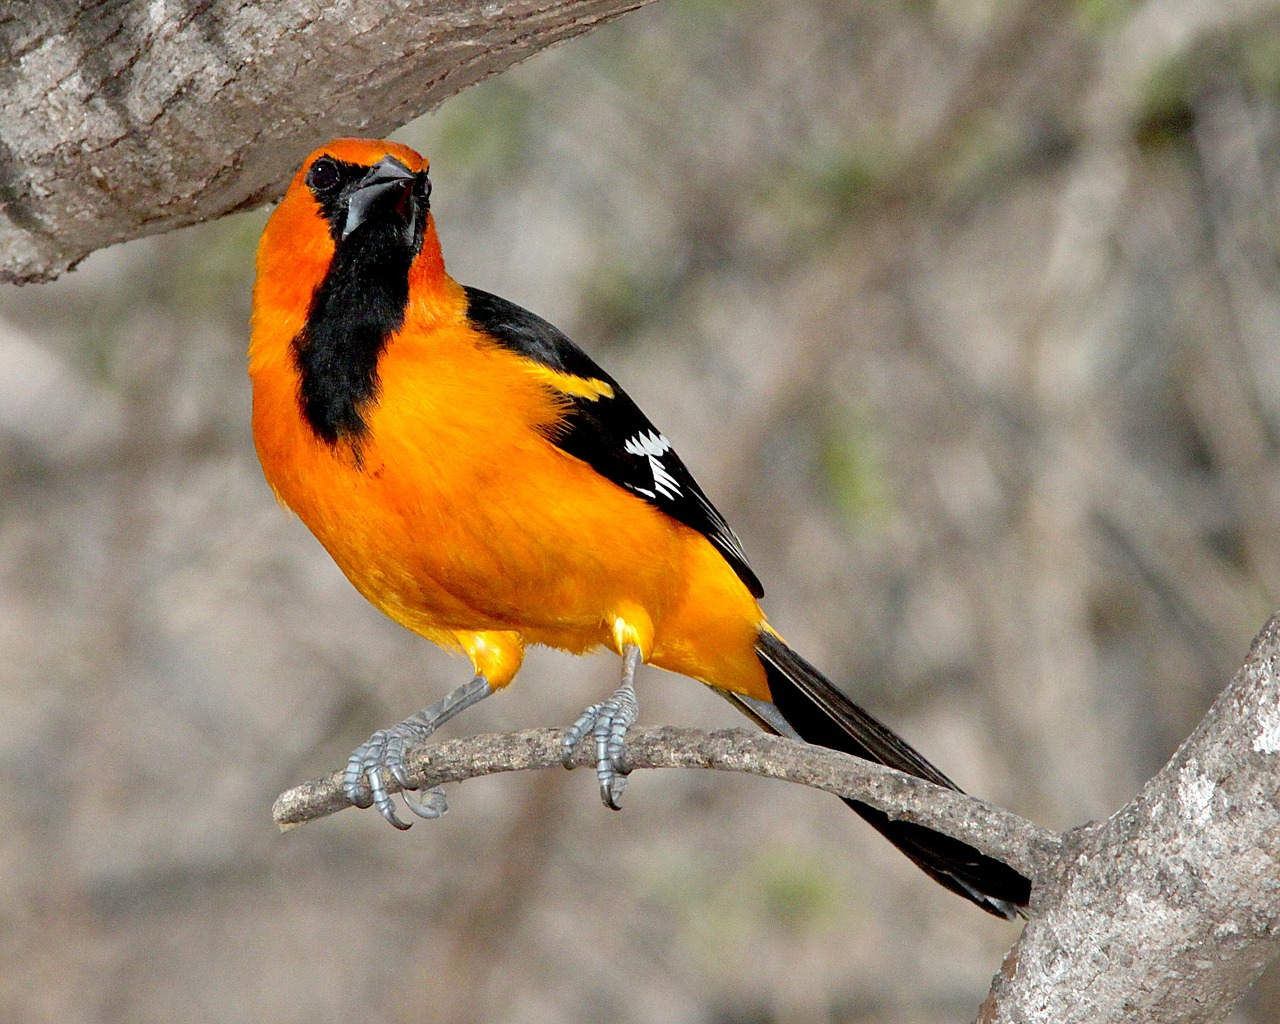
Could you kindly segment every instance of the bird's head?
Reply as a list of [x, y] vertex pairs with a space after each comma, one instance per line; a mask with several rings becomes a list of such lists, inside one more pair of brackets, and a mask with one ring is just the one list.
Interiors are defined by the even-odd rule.
[[333, 141], [308, 157], [289, 188], [289, 199], [299, 195], [314, 215], [321, 216], [335, 245], [344, 245], [356, 235], [366, 248], [371, 245], [403, 246], [418, 254], [429, 207], [430, 186], [425, 159], [406, 147], [379, 141], [346, 139]]
[[426, 282], [443, 276], [443, 264], [430, 212], [428, 162], [407, 146], [382, 140], [337, 139], [308, 155], [267, 224], [259, 251], [259, 280], [266, 278], [287, 291], [289, 282], [314, 289], [334, 265], [411, 267], [410, 274]]

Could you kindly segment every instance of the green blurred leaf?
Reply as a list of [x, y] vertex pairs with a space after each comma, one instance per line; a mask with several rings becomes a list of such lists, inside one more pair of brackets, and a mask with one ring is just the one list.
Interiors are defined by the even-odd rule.
[[1199, 89], [1197, 70], [1185, 60], [1179, 59], [1167, 62], [1156, 69], [1146, 83], [1140, 108], [1134, 121], [1133, 140], [1143, 150], [1163, 149], [1184, 144], [1194, 127], [1195, 119], [1192, 98]]
[[792, 850], [781, 850], [774, 848], [762, 852], [753, 866], [759, 897], [760, 913], [768, 922], [796, 935], [818, 931], [838, 920], [845, 902], [841, 888], [828, 866], [815, 857], [798, 855]]
[[891, 515], [891, 502], [879, 450], [874, 433], [866, 423], [855, 420], [838, 423], [829, 429], [821, 445], [821, 460], [833, 500], [847, 523], [862, 527], [875, 527]]
[[586, 333], [604, 345], [632, 335], [661, 317], [670, 316], [678, 285], [670, 269], [641, 262], [624, 263], [608, 260], [596, 266], [581, 283], [582, 307], [581, 319]]
[[1113, 30], [1123, 22], [1138, 5], [1133, 0], [1078, 0], [1078, 9], [1081, 21], [1085, 28], [1100, 34]]
[[858, 905], [848, 879], [838, 873], [814, 851], [787, 844], [772, 844], [750, 854], [744, 861], [729, 866], [703, 857], [679, 855], [669, 859], [651, 881], [651, 896], [675, 909], [685, 920], [686, 941], [691, 948], [720, 950], [758, 934], [785, 934], [798, 939], [821, 934], [847, 921]]

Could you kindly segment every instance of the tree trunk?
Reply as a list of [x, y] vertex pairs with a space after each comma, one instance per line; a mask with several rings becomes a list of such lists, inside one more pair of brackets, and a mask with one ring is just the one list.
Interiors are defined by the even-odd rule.
[[1105, 821], [1068, 832], [1049, 885], [1034, 897], [1031, 921], [1008, 957], [979, 1019], [981, 1024], [1207, 1024], [1222, 1020], [1280, 950], [1280, 624], [1274, 617], [1255, 641], [1247, 661], [1193, 733], [1136, 798]]

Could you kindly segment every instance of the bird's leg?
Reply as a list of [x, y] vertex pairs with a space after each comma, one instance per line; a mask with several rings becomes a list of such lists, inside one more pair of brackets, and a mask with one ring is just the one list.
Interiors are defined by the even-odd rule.
[[622, 683], [607, 701], [588, 707], [562, 737], [562, 760], [566, 768], [574, 767], [573, 758], [579, 744], [589, 731], [593, 735], [596, 747], [596, 771], [602, 800], [609, 809], [619, 810], [619, 800], [625, 787], [629, 770], [623, 767], [626, 733], [638, 716], [638, 704], [633, 684], [636, 672], [642, 660], [641, 648], [630, 642], [623, 647]]
[[408, 829], [411, 825], [397, 816], [391, 796], [387, 791], [385, 777], [388, 772], [399, 784], [407, 806], [414, 814], [427, 819], [439, 818], [448, 807], [441, 787], [430, 789], [424, 799], [410, 798], [409, 791], [417, 788], [409, 783], [405, 760], [406, 750], [425, 743], [438, 727], [462, 711], [490, 695], [495, 691], [483, 674], [477, 674], [471, 681], [457, 688], [440, 700], [393, 727], [377, 731], [350, 756], [344, 779], [344, 793], [353, 804], [360, 807], [375, 806], [383, 818], [398, 829]]

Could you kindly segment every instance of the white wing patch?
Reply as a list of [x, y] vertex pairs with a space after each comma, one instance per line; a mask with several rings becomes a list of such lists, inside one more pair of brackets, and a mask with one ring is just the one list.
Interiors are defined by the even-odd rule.
[[661, 462], [661, 456], [671, 450], [671, 445], [665, 437], [655, 431], [646, 431], [637, 434], [625, 442], [624, 448], [628, 453], [641, 457], [647, 457], [650, 469], [653, 475], [654, 491], [639, 487], [633, 487], [637, 492], [650, 497], [654, 496], [655, 491], [668, 499], [675, 500], [680, 496], [681, 491], [678, 483]]

